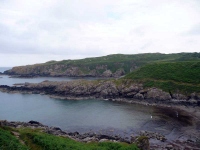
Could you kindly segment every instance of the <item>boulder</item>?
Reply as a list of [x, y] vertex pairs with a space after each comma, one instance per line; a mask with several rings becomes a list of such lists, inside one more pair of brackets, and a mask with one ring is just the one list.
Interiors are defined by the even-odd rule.
[[42, 124], [36, 121], [30, 120], [32, 121], [30, 121], [27, 123], [34, 124], [41, 125], [39, 124]]
[[137, 94], [133, 96], [137, 99], [144, 99], [144, 95], [139, 93], [137, 93]]
[[154, 88], [150, 88], [146, 94], [146, 98], [148, 99], [159, 100], [170, 100], [171, 98], [170, 94], [161, 90], [161, 89]]
[[113, 75], [113, 77], [119, 77], [125, 75], [125, 71], [122, 69], [120, 69], [116, 71]]
[[112, 72], [109, 70], [107, 70], [103, 72], [102, 76], [105, 77], [112, 77]]

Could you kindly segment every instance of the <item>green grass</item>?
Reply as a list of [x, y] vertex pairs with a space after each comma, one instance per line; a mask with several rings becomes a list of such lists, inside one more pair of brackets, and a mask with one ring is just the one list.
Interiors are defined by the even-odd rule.
[[[171, 54], [151, 53], [146, 53], [142, 54], [133, 54], [133, 55], [115, 54], [106, 56], [89, 58], [74, 60], [51, 61], [45, 63], [25, 66], [29, 68], [33, 71], [28, 71], [28, 73], [41, 73], [44, 68], [42, 67], [48, 68], [52, 68], [53, 70], [56, 65], [63, 65], [60, 69], [55, 71], [61, 73], [67, 70], [67, 68], [74, 67], [78, 67], [82, 72], [86, 74], [90, 72], [91, 70], [96, 69], [97, 66], [105, 66], [105, 69], [99, 70], [100, 75], [103, 72], [108, 69], [112, 71], [112, 72], [116, 72], [119, 69], [124, 69], [125, 73], [125, 74], [130, 73], [130, 70], [135, 68], [136, 66], [139, 67], [143, 66], [150, 63], [161, 62], [167, 62], [171, 61], [175, 62], [184, 61], [199, 61], [200, 59], [200, 53], [183, 53]], [[34, 69], [32, 68], [36, 68], [36, 70]]]
[[185, 53], [171, 54], [151, 53], [147, 53], [143, 54], [138, 54], [128, 55], [120, 54], [116, 54], [100, 57], [88, 58], [76, 60], [70, 60], [56, 61], [52, 61], [39, 65], [50, 65], [61, 64], [71, 66], [76, 66], [81, 68], [85, 66], [87, 66], [91, 70], [96, 68], [96, 66], [101, 65], [106, 65], [108, 69], [109, 69], [113, 72], [115, 72], [117, 69], [122, 68], [124, 69], [126, 73], [129, 73], [130, 72], [130, 68], [134, 66], [138, 66], [139, 67], [144, 65], [148, 63], [164, 61], [183, 61], [192, 60], [197, 61], [195, 60], [200, 60], [200, 53]]
[[61, 137], [55, 136], [34, 130], [29, 129], [25, 129], [20, 131], [21, 135], [21, 137], [30, 148], [34, 150], [77, 150], [139, 150], [134, 144], [128, 145], [130, 144], [120, 143], [105, 142], [99, 143], [94, 142], [92, 143], [84, 143], [78, 142], [68, 138]]
[[0, 150], [28, 150], [28, 148], [20, 143], [18, 139], [13, 135], [12, 134], [7, 128], [1, 128], [0, 126]]
[[[41, 130], [37, 129], [24, 128], [18, 129], [13, 130], [21, 135], [20, 136], [18, 140], [11, 132], [13, 129], [5, 127], [0, 127], [0, 150], [140, 150], [134, 145], [136, 144], [117, 143], [111, 142], [104, 142], [100, 143], [96, 142], [88, 143], [84, 143], [75, 141], [69, 138], [64, 137], [60, 137], [48, 134], [41, 132]], [[25, 143], [25, 145], [22, 145], [19, 141], [19, 139]]]
[[157, 87], [169, 92], [176, 92], [178, 91], [187, 94], [194, 92], [200, 93], [200, 65], [200, 61], [186, 61], [184, 62], [176, 62], [168, 63], [170, 62], [157, 63], [149, 64], [144, 66], [125, 76], [126, 79], [131, 79], [135, 81], [135, 82], [139, 82], [143, 83], [145, 87]]

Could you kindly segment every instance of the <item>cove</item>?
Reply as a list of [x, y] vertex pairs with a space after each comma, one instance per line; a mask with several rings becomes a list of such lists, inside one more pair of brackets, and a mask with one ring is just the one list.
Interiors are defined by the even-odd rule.
[[[35, 120], [40, 122], [45, 125], [52, 126], [60, 127], [62, 130], [70, 132], [77, 131], [82, 133], [91, 131], [95, 132], [111, 134], [119, 134], [125, 136], [131, 136], [129, 135], [138, 131], [145, 130], [161, 133], [165, 135], [170, 135], [172, 131], [176, 131], [176, 129], [181, 127], [176, 126], [176, 121], [179, 125], [181, 123], [174, 117], [168, 117], [167, 111], [163, 111], [153, 107], [144, 105], [123, 103], [95, 99], [81, 100], [63, 100], [51, 98], [45, 95], [29, 94], [21, 94], [17, 93], [13, 94], [0, 92], [0, 120], [17, 121], [23, 121], [27, 122], [31, 120]], [[176, 116], [176, 111], [170, 111], [170, 115]]]

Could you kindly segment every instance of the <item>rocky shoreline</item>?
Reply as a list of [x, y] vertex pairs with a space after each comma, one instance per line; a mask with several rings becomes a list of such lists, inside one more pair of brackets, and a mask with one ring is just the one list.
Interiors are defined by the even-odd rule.
[[[0, 126], [5, 127], [3, 126], [14, 128], [20, 129], [18, 128], [23, 128], [40, 129], [42, 132], [50, 134], [57, 136], [67, 137], [80, 142], [86, 142], [84, 143], [95, 142], [122, 142], [130, 144], [133, 143], [137, 143], [138, 146], [143, 150], [148, 150], [149, 148], [149, 143], [148, 136], [145, 136], [144, 133], [141, 133], [141, 135], [133, 137], [133, 135], [130, 139], [126, 138], [123, 138], [119, 136], [115, 135], [115, 136], [104, 134], [98, 134], [94, 132], [84, 133], [82, 134], [76, 131], [77, 132], [66, 132], [62, 130], [58, 127], [51, 127], [44, 125], [39, 122], [35, 121], [23, 122], [8, 121], [4, 120], [0, 120]], [[153, 138], [157, 137], [159, 141], [160, 140], [162, 139], [163, 141], [166, 140], [164, 137], [155, 133], [151, 133], [151, 137]]]
[[[114, 142], [122, 142], [130, 144], [132, 143], [136, 143], [138, 147], [142, 150], [179, 150], [183, 149], [184, 150], [188, 149], [195, 150], [200, 150], [199, 145], [200, 147], [200, 141], [192, 141], [191, 139], [172, 141], [166, 141], [168, 140], [164, 136], [160, 134], [155, 132], [142, 131], [141, 130], [137, 136], [133, 135], [128, 139], [127, 137], [123, 138], [117, 135], [99, 134], [98, 134], [94, 132], [84, 133], [82, 134], [78, 132], [66, 132], [62, 130], [58, 127], [51, 127], [44, 125], [39, 122], [35, 121], [24, 122], [0, 120], [0, 126], [5, 127], [3, 126], [19, 129], [19, 128], [23, 128], [40, 129], [40, 131], [57, 136], [67, 137], [80, 142], [86, 142], [84, 143], [95, 142], [107, 142], [105, 141]], [[155, 141], [159, 141], [160, 142], [155, 142]]]
[[88, 81], [84, 80], [68, 81], [61, 81], [63, 82], [55, 81], [44, 81], [40, 83], [27, 83], [16, 85], [14, 86], [0, 85], [0, 91], [4, 92], [13, 93], [41, 94], [48, 95], [55, 98], [66, 99], [72, 99], [76, 100], [81, 99], [86, 99], [90, 98], [110, 100], [131, 103], [137, 103], [155, 105], [160, 105], [165, 104], [169, 106], [172, 105], [198, 106], [200, 106], [200, 96], [196, 93], [192, 93], [186, 96], [180, 93], [175, 93], [173, 94], [162, 90], [157, 88], [151, 88], [145, 89], [142, 84], [138, 84], [134, 83], [130, 80], [125, 80], [120, 83], [113, 79], [114, 80], [102, 80]]
[[[142, 84], [135, 84], [128, 80], [125, 80], [119, 84], [114, 80], [99, 80], [91, 81], [79, 80], [77, 81], [71, 81], [69, 82], [65, 81], [61, 82], [53, 81], [46, 81], [39, 83], [26, 83], [13, 86], [0, 85], [0, 91], [4, 92], [13, 93], [36, 94], [44, 94], [54, 98], [64, 99], [81, 100], [91, 98], [109, 100], [120, 102], [132, 103], [136, 103], [146, 105], [151, 105], [169, 107], [182, 107], [181, 109], [185, 110], [193, 115], [194, 110], [193, 108], [200, 106], [200, 96], [195, 93], [191, 93], [188, 97], [179, 93], [173, 94], [160, 90], [162, 89], [153, 88], [145, 89]], [[48, 133], [55, 135], [69, 137], [75, 140], [83, 142], [89, 142], [93, 141], [100, 142], [105, 141], [120, 142], [124, 142], [129, 143], [136, 142], [140, 136], [147, 137], [148, 141], [146, 140], [142, 142], [148, 144], [150, 140], [150, 148], [152, 149], [183, 149], [186, 147], [190, 149], [200, 150], [200, 139], [191, 137], [192, 133], [172, 141], [170, 141], [164, 136], [160, 134], [155, 132], [145, 131], [138, 131], [138, 134], [133, 136], [129, 138], [123, 138], [119, 136], [105, 135], [101, 135], [94, 133], [85, 133], [81, 134], [77, 132], [71, 132], [67, 133], [63, 131], [57, 127], [50, 127], [43, 125], [37, 121], [33, 121], [28, 123], [22, 122], [16, 122], [0, 121], [0, 125], [18, 128], [22, 127], [39, 128]], [[194, 132], [200, 136], [200, 129], [197, 124]], [[198, 122], [200, 126], [200, 114], [198, 114]], [[192, 108], [192, 111], [190, 112], [189, 108]], [[146, 145], [141, 143], [142, 146]], [[189, 131], [188, 128], [184, 128]]]

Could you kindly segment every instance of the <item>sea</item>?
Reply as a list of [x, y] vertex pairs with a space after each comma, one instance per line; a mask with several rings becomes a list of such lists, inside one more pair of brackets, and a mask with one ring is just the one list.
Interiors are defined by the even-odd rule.
[[[82, 100], [64, 100], [53, 98], [48, 97], [47, 95], [31, 94], [10, 93], [6, 93], [0, 92], [0, 120], [17, 121], [27, 121], [33, 120], [38, 121], [45, 125], [52, 126], [60, 127], [62, 130], [70, 132], [77, 131], [81, 133], [88, 132], [104, 133], [115, 134], [119, 134], [125, 136], [130, 136], [130, 134], [135, 133], [142, 130], [148, 130], [156, 132], [161, 132], [167, 135], [176, 127], [173, 118], [167, 117], [166, 112], [161, 111], [156, 107], [144, 105], [136, 104], [129, 104], [120, 102], [116, 102], [107, 100], [92, 99]], [[33, 83], [41, 82], [45, 80], [54, 81], [71, 81], [76, 80], [81, 78], [60, 78], [48, 77], [26, 78], [11, 78], [6, 75], [0, 75], [0, 85], [7, 85], [11, 86], [16, 83], [35, 82]], [[4, 71], [10, 68], [0, 68], [0, 71]], [[87, 80], [94, 80], [97, 78], [87, 78]], [[176, 110], [168, 110], [173, 111], [176, 115]], [[172, 121], [173, 126], [169, 125]]]

